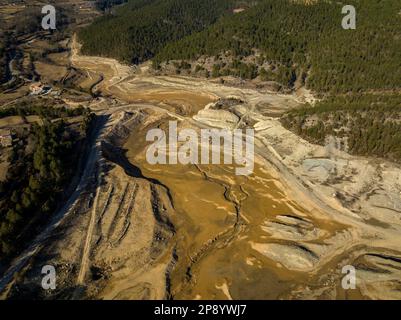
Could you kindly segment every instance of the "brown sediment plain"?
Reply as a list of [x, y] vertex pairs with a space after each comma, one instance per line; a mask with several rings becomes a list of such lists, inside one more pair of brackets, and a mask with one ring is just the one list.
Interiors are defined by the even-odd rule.
[[207, 91], [198, 90], [194, 91], [190, 89], [171, 86], [164, 87], [150, 82], [144, 77], [138, 77], [142, 70], [132, 68], [120, 64], [113, 59], [102, 58], [98, 57], [90, 57], [79, 55], [80, 46], [74, 34], [71, 43], [71, 50], [72, 54], [71, 59], [72, 63], [81, 69], [86, 70], [90, 79], [96, 78], [100, 78], [104, 81], [98, 81], [92, 90], [101, 92], [105, 95], [109, 95], [128, 103], [139, 103], [143, 102], [152, 103], [171, 111], [175, 111], [181, 114], [191, 115], [195, 114], [207, 104], [218, 100], [218, 96]]
[[[176, 232], [175, 236], [174, 267], [168, 275], [170, 295], [175, 298], [286, 298], [290, 299], [399, 298], [400, 226], [398, 213], [400, 206], [400, 169], [395, 165], [355, 157], [339, 152], [330, 144], [323, 147], [311, 145], [283, 128], [277, 119], [270, 117], [271, 111], [284, 110], [297, 105], [299, 97], [223, 86], [202, 80], [182, 77], [155, 77], [143, 74], [117, 84], [127, 92], [135, 91], [137, 82], [144, 82], [163, 89], [172, 88], [171, 92], [184, 89], [210, 94], [223, 98], [241, 99], [244, 104], [220, 110], [218, 115], [208, 106], [194, 117], [177, 115], [168, 108], [165, 114], [180, 120], [182, 126], [231, 128], [227, 111], [239, 118], [236, 127], [255, 127], [257, 164], [253, 175], [247, 178], [235, 176], [232, 169], [225, 166], [149, 166], [144, 159], [143, 141], [146, 129], [167, 126], [167, 118], [152, 124], [152, 115], [146, 119], [147, 125], [134, 129], [125, 147], [131, 162], [141, 169], [145, 176], [161, 181], [170, 190], [175, 211], [172, 221]], [[343, 290], [341, 283], [343, 276], [342, 267], [353, 264], [357, 271], [358, 287], [354, 290]], [[145, 107], [155, 113], [162, 112], [164, 105], [158, 104]], [[377, 174], [378, 186], [383, 192], [374, 191], [369, 183]]]
[[234, 166], [192, 165], [149, 165], [145, 158], [144, 152], [146, 144], [139, 131], [134, 130], [124, 147], [128, 150], [127, 156], [131, 163], [141, 168], [143, 175], [158, 180], [168, 187], [173, 201], [175, 212], [172, 222], [175, 227], [175, 253], [177, 257], [175, 267], [169, 276], [172, 297], [176, 299], [266, 299], [289, 298], [291, 290], [298, 285], [304, 286], [313, 284], [313, 278], [307, 271], [312, 271], [319, 261], [318, 255], [302, 244], [307, 242], [324, 245], [326, 240], [347, 231], [347, 225], [314, 218], [315, 214], [289, 199], [278, 179], [271, 176], [259, 162], [251, 176], [235, 176]]
[[[401, 299], [401, 170], [398, 165], [380, 160], [352, 156], [336, 149], [335, 143], [319, 146], [311, 144], [282, 127], [278, 118], [282, 112], [295, 107], [312, 96], [282, 95], [260, 90], [226, 86], [215, 82], [187, 77], [154, 76], [146, 71], [147, 65], [134, 69], [111, 59], [79, 56], [79, 47], [74, 38], [72, 42], [71, 64], [83, 73], [102, 80], [91, 89], [100, 91], [103, 96], [88, 105], [102, 117], [107, 117], [105, 128], [96, 141], [102, 155], [96, 158], [98, 170], [88, 174], [92, 179], [69, 211], [74, 213], [62, 223], [55, 239], [39, 253], [23, 274], [14, 282], [19, 291], [9, 291], [20, 295], [39, 267], [36, 262], [57, 265], [61, 270], [58, 297], [74, 298], [127, 299], [364, 299]], [[157, 127], [167, 129], [169, 120], [179, 120], [179, 128], [255, 128], [255, 171], [249, 176], [236, 176], [233, 165], [150, 165], [144, 156], [149, 142], [145, 141], [146, 131]], [[357, 289], [347, 290], [342, 288], [343, 266], [356, 267]]]

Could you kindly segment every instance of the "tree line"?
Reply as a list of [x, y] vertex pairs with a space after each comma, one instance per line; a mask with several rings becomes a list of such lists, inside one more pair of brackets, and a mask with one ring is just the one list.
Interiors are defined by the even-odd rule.
[[6, 82], [8, 77], [8, 72], [9, 72], [7, 64], [8, 62], [8, 49], [10, 44], [9, 43], [9, 38], [7, 34], [5, 33], [0, 32], [0, 84]]
[[[307, 6], [286, 0], [260, 0], [258, 5], [239, 14], [224, 17], [203, 31], [167, 44], [154, 58], [155, 66], [164, 61], [181, 59], [186, 60], [195, 60], [202, 56], [217, 56], [227, 51], [239, 59], [254, 54], [254, 48], [262, 52], [258, 74], [267, 79], [274, 80], [291, 87], [297, 79], [316, 92], [327, 92], [331, 93], [356, 92], [371, 90], [393, 90], [401, 87], [401, 64], [401, 20], [399, 14], [401, 10], [401, 3], [396, 0], [382, 1], [378, 0], [364, 1], [348, 1], [357, 9], [357, 30], [342, 30], [341, 23], [344, 16], [341, 12], [342, 4], [320, 1], [313, 5]], [[229, 73], [238, 74], [238, 68], [228, 66]], [[261, 68], [262, 63], [269, 66]]]
[[72, 117], [84, 115], [88, 115], [90, 113], [90, 109], [82, 106], [75, 108], [68, 108], [64, 106], [55, 107], [51, 107], [47, 105], [43, 104], [35, 104], [31, 102], [22, 102], [18, 105], [0, 109], [0, 118], [11, 116], [24, 116], [37, 115], [44, 118], [54, 119], [59, 118]]
[[79, 31], [79, 37], [83, 44], [82, 50], [84, 54], [104, 56], [116, 58], [124, 62], [136, 64], [152, 58], [167, 44], [204, 29], [218, 20], [222, 15], [231, 13], [235, 0], [131, 0], [125, 5], [98, 19], [91, 25]]
[[[9, 159], [9, 166], [5, 181], [0, 182], [0, 261], [4, 263], [19, 251], [24, 248], [26, 243], [38, 229], [42, 228], [57, 207], [76, 170], [80, 152], [77, 151], [82, 148], [84, 139], [90, 132], [94, 118], [93, 114], [87, 112], [82, 109], [76, 109], [75, 114], [80, 113], [85, 116], [82, 122], [80, 131], [73, 129], [62, 120], [52, 121], [52, 118], [58, 116], [64, 110], [60, 108], [52, 113], [46, 110], [42, 125], [35, 124], [17, 133], [18, 142], [14, 142]], [[43, 111], [37, 107], [32, 110], [37, 110], [39, 115], [44, 115]]]
[[290, 111], [282, 117], [281, 121], [284, 126], [312, 143], [325, 144], [327, 137], [331, 136], [339, 138], [346, 152], [357, 155], [381, 157], [401, 164], [401, 96], [396, 94], [383, 95], [367, 94], [361, 95], [331, 96], [313, 106], [307, 104], [300, 108]]
[[[378, 0], [362, 1], [350, 0], [348, 4], [355, 5], [357, 12], [357, 30], [345, 30], [340, 26], [344, 16], [341, 11], [343, 4], [332, 2], [320, 1], [312, 5], [286, 0], [259, 0], [256, 4], [252, 1], [218, 0], [132, 0], [112, 13], [105, 15], [79, 33], [80, 38], [83, 43], [83, 53], [116, 58], [127, 63], [139, 63], [152, 58], [156, 68], [163, 62], [173, 60], [193, 61], [202, 56], [218, 56], [228, 51], [239, 62], [222, 66], [216, 64], [214, 76], [231, 75], [251, 79], [259, 76], [264, 80], [271, 80], [279, 82], [288, 87], [293, 87], [296, 81], [318, 92], [331, 93], [358, 92], [372, 90], [392, 90], [399, 89], [401, 85], [401, 74], [395, 70], [401, 70], [401, 20], [398, 14], [401, 10], [401, 3], [397, 0], [389, 0], [385, 2]], [[255, 50], [261, 51], [261, 55], [256, 65], [243, 62], [243, 58], [255, 54]], [[241, 5], [248, 9], [240, 13], [233, 14], [232, 9]]]

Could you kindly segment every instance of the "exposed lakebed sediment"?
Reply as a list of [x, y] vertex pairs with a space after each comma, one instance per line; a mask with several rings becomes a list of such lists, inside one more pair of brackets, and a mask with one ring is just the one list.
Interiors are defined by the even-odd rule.
[[[51, 245], [45, 246], [35, 260], [62, 266], [60, 290], [63, 297], [86, 297], [108, 299], [279, 299], [401, 298], [401, 219], [401, 171], [398, 166], [384, 161], [355, 157], [339, 151], [331, 144], [324, 146], [312, 145], [282, 127], [277, 117], [284, 111], [297, 106], [306, 97], [294, 95], [283, 95], [262, 90], [226, 86], [209, 80], [175, 76], [155, 76], [147, 72], [147, 65], [134, 70], [111, 59], [80, 56], [74, 41], [72, 63], [77, 69], [89, 71], [93, 78], [103, 78], [95, 87], [105, 96], [93, 101], [89, 106], [100, 115], [107, 115], [109, 120], [99, 142], [102, 150], [98, 173], [72, 209], [74, 214], [62, 224]], [[177, 120], [179, 129], [190, 128], [198, 131], [203, 128], [256, 129], [255, 147], [256, 159], [253, 175], [237, 177], [234, 165], [150, 165], [144, 156], [149, 143], [145, 141], [146, 132], [153, 128], [167, 129], [169, 120]], [[356, 268], [357, 286], [356, 290], [344, 290], [341, 285], [342, 268], [349, 264]], [[30, 272], [37, 270], [33, 260]]]
[[[330, 223], [313, 218], [313, 214], [289, 198], [278, 180], [258, 163], [253, 174], [249, 176], [236, 176], [234, 166], [222, 165], [149, 165], [145, 158], [146, 142], [143, 128], [135, 128], [123, 147], [128, 150], [127, 155], [130, 162], [141, 168], [144, 175], [160, 181], [168, 188], [174, 203], [174, 215], [170, 218], [176, 233], [174, 238], [176, 259], [174, 267], [169, 275], [171, 283], [171, 294], [173, 298], [203, 299], [216, 298], [224, 299], [269, 298], [289, 297], [294, 284], [305, 285], [311, 282], [308, 272], [314, 270], [323, 256], [308, 248], [304, 241], [315, 242], [317, 248], [327, 246], [324, 242], [342, 232], [347, 233], [347, 227], [339, 223]], [[169, 119], [157, 119], [157, 127], [164, 127]]]

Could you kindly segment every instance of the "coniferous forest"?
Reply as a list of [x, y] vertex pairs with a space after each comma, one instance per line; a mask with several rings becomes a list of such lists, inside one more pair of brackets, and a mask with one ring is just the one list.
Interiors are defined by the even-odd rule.
[[341, 11], [342, 5], [320, 1], [315, 5], [306, 6], [302, 4], [295, 4], [286, 0], [263, 0], [256, 6], [240, 14], [224, 18], [203, 32], [195, 34], [175, 43], [168, 44], [156, 57], [157, 62], [173, 59], [194, 59], [201, 55], [216, 55], [227, 50], [240, 57], [251, 55], [254, 49], [262, 50], [263, 61], [270, 61], [280, 74], [279, 79], [283, 84], [291, 86], [298, 77], [306, 79], [307, 86], [315, 91], [334, 93], [375, 89], [391, 90], [401, 87], [401, 72], [395, 72], [401, 69], [401, 19], [399, 14], [401, 7], [400, 1], [352, 1], [357, 11], [357, 30], [344, 30], [341, 26], [343, 15]]
[[[43, 223], [55, 211], [71, 181], [71, 177], [78, 168], [79, 152], [84, 150], [84, 138], [90, 132], [93, 121], [93, 115], [87, 109], [81, 108], [70, 110], [63, 107], [55, 108], [43, 105], [28, 104], [1, 110], [0, 118], [16, 115], [24, 116], [35, 115], [41, 117], [42, 125], [36, 124], [15, 133], [19, 143], [14, 143], [8, 160], [10, 164], [5, 181], [0, 181], [0, 259], [4, 262], [24, 247], [24, 240], [29, 239], [36, 229], [40, 229]], [[73, 129], [60, 117], [69, 117], [82, 115], [83, 119], [79, 130]]]
[[[357, 14], [356, 30], [343, 30], [341, 23], [344, 17], [342, 11], [343, 3], [319, 1], [306, 5], [304, 1], [276, 0], [243, 1], [225, 0], [130, 0], [127, 5], [120, 7], [82, 31], [79, 36], [84, 43], [84, 53], [113, 57], [125, 62], [136, 64], [152, 58], [154, 68], [158, 69], [164, 62], [173, 62], [179, 74], [183, 68], [189, 73], [205, 70], [198, 62], [200, 57], [216, 57], [215, 61], [220, 61], [230, 55], [230, 63], [216, 63], [207, 75], [214, 78], [230, 75], [245, 79], [258, 78], [265, 81], [274, 81], [290, 89], [301, 86], [311, 89], [321, 100], [316, 106], [306, 105], [285, 115], [282, 120], [285, 126], [313, 142], [324, 144], [326, 137], [332, 135], [342, 138], [350, 153], [383, 157], [397, 161], [401, 160], [400, 140], [401, 86], [401, 2], [397, 0], [351, 0], [346, 3], [355, 6]], [[313, 127], [305, 126], [306, 120], [314, 115], [320, 119]], [[248, 57], [257, 56], [256, 63], [249, 63]], [[242, 12], [234, 14], [233, 8], [244, 8]]]
[[83, 53], [112, 57], [116, 58], [127, 63], [139, 63], [154, 57], [168, 43], [180, 39], [193, 33], [201, 31], [215, 22], [233, 7], [234, 0], [131, 0], [126, 5], [116, 8], [113, 13], [108, 14], [94, 22], [91, 26], [82, 30], [79, 35], [83, 45]]
[[355, 95], [331, 96], [319, 102], [314, 106], [307, 105], [289, 112], [280, 120], [284, 126], [312, 143], [325, 144], [327, 137], [334, 136], [340, 141], [340, 149], [345, 150], [352, 154], [366, 156], [373, 156], [387, 159], [396, 162], [401, 162], [401, 95], [391, 94], [387, 95], [369, 94], [353, 94]]
[[[297, 79], [303, 79], [308, 87], [318, 92], [328, 92], [332, 93], [374, 90], [393, 90], [401, 87], [401, 57], [401, 3], [396, 0], [382, 1], [378, 0], [360, 1], [349, 1], [357, 10], [357, 30], [345, 30], [340, 26], [343, 16], [341, 9], [343, 5], [321, 1], [314, 5], [307, 5], [286, 0], [259, 0], [255, 6], [251, 6], [239, 14], [233, 14], [231, 9], [241, 5], [239, 1], [225, 0], [130, 0], [128, 4], [115, 10], [114, 14], [101, 18], [79, 34], [84, 44], [84, 53], [108, 56], [130, 63], [138, 63], [154, 57], [155, 65], [167, 60], [194, 60], [203, 55], [218, 55], [227, 51], [239, 59], [253, 54], [254, 49], [262, 51], [261, 62], [269, 61], [272, 66], [270, 70], [260, 68], [255, 72], [243, 73], [251, 78], [261, 74], [265, 77], [291, 87]], [[238, 66], [245, 67], [238, 64], [226, 67], [225, 74], [238, 75]]]

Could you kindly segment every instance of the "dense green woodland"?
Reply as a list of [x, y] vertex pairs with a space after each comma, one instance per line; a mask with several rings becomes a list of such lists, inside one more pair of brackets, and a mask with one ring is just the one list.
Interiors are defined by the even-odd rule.
[[[278, 80], [284, 84], [291, 86], [297, 78], [305, 78], [308, 86], [316, 91], [332, 93], [375, 89], [376, 90], [388, 90], [401, 88], [401, 63], [401, 2], [397, 0], [382, 1], [378, 0], [360, 1], [348, 1], [347, 4], [354, 4], [357, 11], [357, 30], [345, 30], [340, 26], [343, 16], [341, 12], [342, 4], [328, 3], [322, 1], [315, 5], [307, 6], [292, 3], [285, 0], [260, 0], [259, 5], [240, 14], [224, 18], [204, 31], [167, 45], [155, 58], [156, 63], [173, 59], [195, 59], [201, 55], [216, 55], [230, 49], [237, 57], [252, 55], [252, 49], [262, 50], [264, 61], [273, 62], [276, 75], [272, 80]], [[263, 73], [268, 74], [272, 70], [264, 70]]]
[[[284, 126], [306, 139], [314, 143], [323, 144], [328, 136], [335, 136], [347, 142], [347, 147], [344, 149], [352, 154], [367, 156], [374, 156], [384, 158], [396, 162], [401, 163], [401, 95], [371, 95], [373, 94], [361, 95], [357, 94], [344, 96], [330, 97], [318, 103], [314, 107], [306, 105], [301, 108], [291, 111], [284, 116], [281, 120]], [[313, 119], [313, 125], [309, 124], [311, 119]]]
[[182, 38], [195, 32], [199, 32], [215, 22], [222, 16], [229, 13], [237, 1], [233, 0], [130, 0], [126, 5], [116, 8], [113, 14], [109, 14], [97, 20], [90, 26], [82, 30], [78, 35], [83, 43], [83, 53], [112, 57], [128, 63], [139, 63], [151, 58], [161, 50], [168, 43]]
[[71, 117], [83, 115], [87, 115], [89, 113], [89, 109], [87, 109], [81, 106], [73, 109], [64, 107], [50, 107], [45, 105], [37, 104], [29, 103], [31, 102], [21, 101], [18, 106], [14, 106], [0, 109], [0, 118], [11, 116], [24, 116], [37, 115], [43, 118], [48, 118], [52, 119], [61, 118]]
[[120, 5], [127, 2], [127, 0], [96, 0], [95, 5], [98, 9], [105, 12], [111, 10], [113, 6], [118, 5]]
[[82, 148], [83, 138], [90, 130], [93, 117], [86, 109], [78, 109], [71, 114], [85, 116], [80, 129], [82, 133], [70, 129], [68, 125], [62, 120], [57, 120], [59, 115], [70, 114], [63, 108], [55, 108], [39, 106], [33, 106], [31, 110], [25, 105], [20, 108], [13, 108], [2, 111], [1, 117], [16, 114], [26, 115], [31, 114], [41, 115], [44, 122], [43, 125], [34, 125], [22, 132], [16, 133], [19, 142], [14, 142], [9, 160], [10, 164], [6, 181], [0, 182], [0, 261], [5, 261], [23, 248], [25, 241], [32, 238], [36, 228], [41, 228], [48, 220], [56, 208], [77, 168], [78, 158], [78, 148]]
[[[308, 87], [318, 92], [336, 93], [340, 92], [376, 90], [392, 90], [401, 88], [401, 58], [401, 2], [397, 0], [374, 0], [364, 1], [350, 0], [346, 4], [353, 4], [357, 10], [357, 30], [342, 30], [341, 23], [344, 16], [341, 12], [343, 4], [321, 1], [314, 5], [307, 6], [285, 0], [259, 0], [258, 4], [238, 14], [233, 14], [231, 9], [239, 5], [239, 1], [221, 0], [131, 0], [125, 6], [119, 7], [114, 15], [108, 15], [98, 20], [79, 34], [84, 44], [83, 53], [114, 57], [126, 62], [135, 63], [154, 58], [155, 66], [164, 61], [173, 60], [196, 60], [200, 55], [216, 56], [228, 50], [240, 61], [218, 72], [214, 72], [214, 76], [231, 74], [245, 78], [253, 78], [259, 75], [265, 80], [274, 80], [290, 87], [294, 85], [296, 80], [305, 81]], [[261, 63], [268, 61], [272, 67], [267, 69], [241, 63], [241, 58], [253, 54], [253, 48], [262, 52]]]

